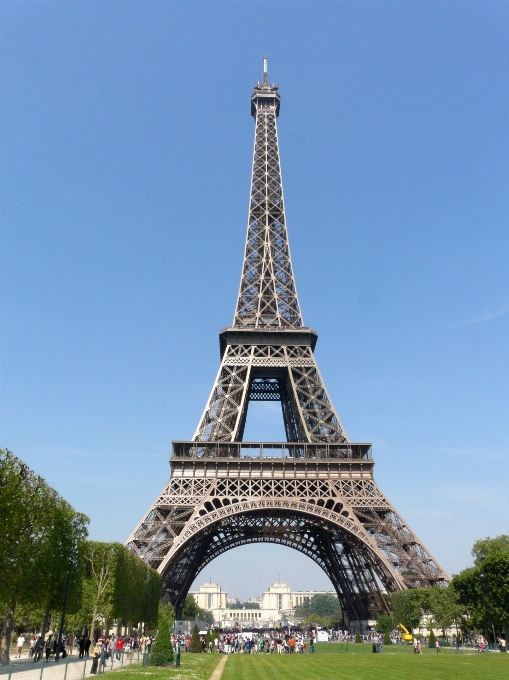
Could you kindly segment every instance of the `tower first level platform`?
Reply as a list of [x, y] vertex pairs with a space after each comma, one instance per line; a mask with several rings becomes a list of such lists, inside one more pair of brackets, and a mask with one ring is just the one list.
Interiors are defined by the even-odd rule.
[[173, 441], [170, 481], [149, 512], [130, 538], [130, 546], [163, 574], [165, 596], [178, 606], [197, 574], [213, 559], [231, 548], [255, 542], [274, 542], [300, 550], [321, 566], [335, 585], [342, 605], [350, 620], [365, 621], [384, 611], [383, 591], [403, 590], [407, 585], [422, 587], [441, 582], [447, 577], [377, 486], [373, 477], [374, 461], [371, 457], [371, 445], [367, 443], [327, 444], [262, 442], [217, 442]]

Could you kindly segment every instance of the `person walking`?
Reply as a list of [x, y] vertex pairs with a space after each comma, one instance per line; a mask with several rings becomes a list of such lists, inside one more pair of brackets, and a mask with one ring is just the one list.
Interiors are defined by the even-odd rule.
[[441, 649], [440, 644], [438, 639], [437, 637], [435, 644], [436, 648], [436, 652], [437, 654], [441, 653]]
[[34, 648], [34, 663], [36, 663], [40, 660], [42, 656], [42, 652], [44, 647], [44, 643], [41, 636], [39, 635], [36, 641]]
[[88, 635], [87, 636], [84, 642], [84, 648], [85, 656], [87, 657], [89, 656], [89, 652], [91, 645], [91, 641]]
[[22, 650], [23, 652], [23, 647], [25, 640], [24, 635], [20, 634], [17, 640], [17, 650], [15, 658], [21, 658]]
[[79, 658], [83, 658], [85, 653], [85, 639], [83, 635], [80, 637], [78, 641], [79, 651]]
[[36, 637], [35, 636], [31, 639], [29, 647], [29, 658], [31, 658], [34, 656], [35, 650], [36, 641]]
[[51, 654], [53, 645], [52, 640], [52, 636], [50, 635], [47, 640], [46, 639], [45, 646], [46, 662], [49, 662], [49, 658]]

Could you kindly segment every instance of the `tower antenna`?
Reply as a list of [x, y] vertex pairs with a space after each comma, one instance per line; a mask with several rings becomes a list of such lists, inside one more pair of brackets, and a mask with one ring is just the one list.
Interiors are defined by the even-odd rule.
[[268, 83], [268, 56], [263, 56], [263, 83]]

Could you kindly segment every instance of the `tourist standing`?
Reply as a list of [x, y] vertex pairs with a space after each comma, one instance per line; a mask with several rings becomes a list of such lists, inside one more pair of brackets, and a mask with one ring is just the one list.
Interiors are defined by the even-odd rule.
[[92, 666], [90, 672], [90, 674], [96, 674], [98, 670], [98, 665], [99, 661], [100, 651], [98, 644], [96, 643], [94, 647], [92, 655], [93, 659]]

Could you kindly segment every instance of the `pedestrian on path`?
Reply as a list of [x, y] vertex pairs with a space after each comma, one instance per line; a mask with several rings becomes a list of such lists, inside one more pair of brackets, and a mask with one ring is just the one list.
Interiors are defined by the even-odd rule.
[[437, 654], [441, 653], [441, 649], [440, 644], [438, 639], [437, 638], [435, 644], [436, 648], [436, 652]]
[[15, 658], [21, 658], [23, 647], [25, 640], [24, 635], [20, 634], [17, 640], [17, 650]]
[[92, 657], [93, 655], [93, 659], [92, 666], [90, 671], [90, 675], [98, 673], [98, 665], [100, 653], [100, 649], [97, 643], [94, 647]]

